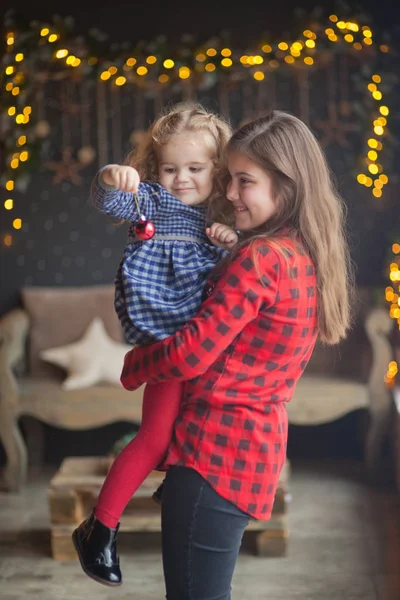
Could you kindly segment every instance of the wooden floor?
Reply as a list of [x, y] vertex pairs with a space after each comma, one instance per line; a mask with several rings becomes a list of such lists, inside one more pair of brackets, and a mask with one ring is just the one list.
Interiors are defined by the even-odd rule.
[[[252, 541], [250, 537], [245, 539], [236, 570], [232, 599], [237, 600], [400, 600], [400, 498], [393, 489], [372, 490], [365, 484], [362, 463], [341, 461], [305, 462], [292, 460], [291, 499], [289, 506], [290, 536], [288, 557], [282, 558], [258, 558], [252, 555]], [[52, 473], [37, 475], [32, 474], [28, 485], [21, 495], [0, 493], [0, 600], [35, 598], [42, 600], [134, 599], [147, 600], [162, 600], [164, 594], [159, 534], [124, 534], [120, 536], [121, 563], [124, 579], [123, 587], [115, 589], [103, 587], [88, 579], [75, 561], [57, 562], [51, 559], [49, 553], [49, 524], [47, 498], [47, 485]]]

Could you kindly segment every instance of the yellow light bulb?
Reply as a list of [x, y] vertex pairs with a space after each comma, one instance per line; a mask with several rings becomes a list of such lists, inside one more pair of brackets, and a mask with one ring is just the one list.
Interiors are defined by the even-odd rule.
[[232, 66], [233, 63], [231, 59], [229, 58], [223, 58], [221, 61], [221, 65], [225, 67], [229, 67]]
[[181, 66], [179, 70], [179, 76], [181, 79], [185, 79], [189, 78], [191, 73], [189, 68], [185, 66]]
[[66, 57], [68, 54], [69, 53], [67, 49], [59, 49], [58, 51], [57, 49], [56, 55], [55, 53], [56, 58], [60, 59]]
[[169, 59], [166, 59], [163, 64], [163, 65], [166, 69], [170, 69], [174, 67], [175, 64], [173, 60]]
[[363, 34], [366, 38], [370, 38], [372, 37], [372, 33], [371, 30], [367, 29], [366, 28], [363, 32]]
[[374, 133], [377, 135], [383, 135], [384, 131], [384, 128], [381, 126], [379, 125], [374, 127]]
[[375, 164], [371, 164], [369, 165], [368, 166], [368, 170], [369, 170], [371, 174], [377, 174], [378, 172], [378, 166]]
[[9, 107], [8, 111], [8, 115], [10, 116], [14, 116], [16, 112], [16, 107], [14, 106], [10, 106], [12, 107]]
[[7, 75], [11, 75], [14, 71], [14, 67], [12, 66], [8, 66], [5, 71], [5, 72]]
[[253, 75], [254, 79], [258, 80], [256, 81], [260, 81], [264, 80], [265, 76], [263, 72], [259, 71], [256, 71]]
[[374, 149], [378, 147], [378, 141], [373, 138], [368, 139], [368, 143], [367, 141], [369, 147]]
[[151, 64], [155, 64], [157, 60], [156, 56], [151, 55], [146, 58], [146, 62], [151, 65]]
[[387, 116], [389, 114], [389, 110], [388, 107], [384, 106], [380, 106], [379, 110], [382, 115]]
[[6, 210], [12, 210], [14, 205], [13, 201], [12, 199], [8, 199], [4, 201], [4, 206]]
[[136, 71], [139, 76], [143, 76], [147, 74], [148, 73], [148, 69], [147, 68], [143, 66], [139, 66]]
[[40, 35], [43, 37], [47, 36], [49, 33], [49, 29], [47, 28], [42, 28], [41, 32], [40, 30]]
[[13, 222], [13, 227], [18, 230], [22, 228], [22, 220], [19, 218], [15, 218]]
[[373, 98], [376, 100], [381, 100], [382, 98], [382, 93], [379, 91], [374, 91], [372, 94]]
[[214, 48], [210, 48], [206, 50], [206, 54], [210, 57], [216, 56], [217, 52]]
[[215, 71], [216, 68], [214, 64], [210, 63], [208, 63], [205, 65], [205, 69], [207, 72], [211, 72]]
[[285, 62], [289, 64], [293, 64], [295, 60], [293, 57], [294, 56], [285, 56], [285, 59], [284, 57]]
[[27, 161], [29, 157], [29, 155], [27, 151], [22, 151], [24, 152], [21, 152], [20, 156], [20, 160], [23, 162]]
[[314, 40], [308, 39], [307, 41], [306, 39], [305, 45], [309, 48], [315, 48], [315, 44], [316, 45]]
[[111, 74], [107, 71], [105, 71], [100, 74], [100, 78], [104, 81], [108, 80], [111, 76]]
[[232, 55], [232, 51], [228, 48], [223, 48], [221, 51], [221, 55], [225, 57], [230, 57]]
[[378, 153], [374, 150], [370, 150], [368, 153], [368, 158], [372, 161], [376, 161], [378, 157]]
[[382, 190], [378, 188], [375, 187], [372, 191], [373, 195], [378, 198], [380, 198], [382, 195]]
[[310, 65], [314, 64], [314, 59], [311, 57], [305, 57], [304, 59], [304, 63], [308, 65]]
[[288, 49], [289, 47], [287, 43], [285, 42], [281, 42], [278, 44], [278, 48], [283, 51], [289, 50]]
[[354, 40], [354, 36], [351, 34], [346, 34], [344, 37], [345, 41], [349, 43], [353, 42]]
[[58, 35], [56, 34], [51, 34], [50, 36], [49, 34], [48, 40], [50, 43], [54, 43], [58, 38]]
[[115, 80], [115, 84], [118, 86], [121, 86], [125, 84], [126, 82], [126, 78], [124, 76], [120, 76]]
[[135, 65], [137, 61], [136, 60], [135, 58], [131, 57], [128, 60], [127, 58], [126, 65], [130, 67], [131, 67]]
[[366, 180], [366, 176], [363, 174], [359, 174], [357, 177], [357, 179], [358, 183], [363, 184], [364, 184]]
[[17, 53], [15, 57], [15, 61], [17, 62], [21, 62], [24, 58], [24, 54], [22, 53]]
[[11, 93], [13, 94], [11, 95], [17, 96], [19, 94], [20, 90], [18, 86], [17, 86], [13, 88]]
[[32, 108], [30, 106], [26, 106], [25, 108], [24, 106], [23, 113], [25, 115], [30, 115], [32, 111]]
[[388, 179], [387, 175], [383, 174], [379, 175], [379, 177], [380, 180], [384, 185], [388, 183]]
[[26, 136], [24, 135], [22, 135], [18, 138], [17, 143], [20, 147], [21, 146], [25, 144], [26, 142]]
[[7, 181], [5, 186], [8, 191], [12, 191], [14, 188], [14, 182], [13, 180], [9, 180]]
[[[118, 70], [117, 67], [113, 66], [111, 66], [110, 68], [109, 66], [108, 72], [112, 75], [116, 74]], [[147, 68], [146, 71], [147, 73]]]

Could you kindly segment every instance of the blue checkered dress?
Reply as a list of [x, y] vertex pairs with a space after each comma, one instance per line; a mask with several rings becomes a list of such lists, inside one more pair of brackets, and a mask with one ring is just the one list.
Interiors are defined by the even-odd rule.
[[227, 252], [211, 244], [205, 234], [205, 206], [187, 206], [158, 184], [151, 182], [141, 182], [137, 199], [141, 213], [154, 223], [157, 232], [151, 240], [141, 241], [135, 237], [134, 226], [139, 217], [133, 194], [121, 191], [102, 182], [101, 175], [96, 177], [92, 187], [92, 200], [95, 206], [108, 215], [130, 222], [127, 245], [116, 276], [115, 308], [129, 343], [141, 345], [164, 339], [178, 330], [198, 312], [203, 296], [203, 290], [210, 270]]

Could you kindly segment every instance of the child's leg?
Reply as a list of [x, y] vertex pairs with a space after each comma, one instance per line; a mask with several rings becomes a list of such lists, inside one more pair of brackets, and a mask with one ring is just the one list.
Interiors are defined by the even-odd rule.
[[174, 422], [178, 414], [182, 391], [182, 384], [178, 382], [169, 382], [152, 385], [146, 385], [143, 396], [142, 419], [139, 431], [135, 437], [120, 453], [116, 458], [104, 482], [94, 511], [96, 518], [109, 528], [115, 528], [126, 506], [133, 495], [152, 470], [161, 462], [168, 448], [172, 435]]

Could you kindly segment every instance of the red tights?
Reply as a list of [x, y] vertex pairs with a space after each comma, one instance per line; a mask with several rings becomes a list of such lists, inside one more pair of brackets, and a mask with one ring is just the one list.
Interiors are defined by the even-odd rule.
[[178, 382], [169, 382], [151, 385], [147, 384], [143, 393], [142, 421], [139, 431], [135, 437], [120, 453], [116, 458], [104, 482], [94, 511], [96, 518], [108, 527], [115, 528], [126, 506], [133, 495], [153, 469], [161, 462], [165, 455], [171, 439], [175, 420], [178, 414], [181, 397], [182, 384]]

